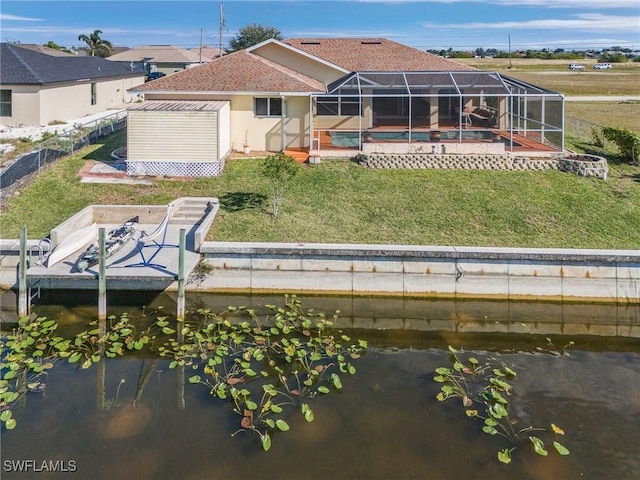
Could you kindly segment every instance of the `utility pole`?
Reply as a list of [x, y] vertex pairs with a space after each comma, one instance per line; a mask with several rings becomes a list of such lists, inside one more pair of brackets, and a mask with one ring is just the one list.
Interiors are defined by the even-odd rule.
[[224, 17], [223, 8], [223, 2], [220, 2], [219, 24], [219, 56], [222, 57], [223, 55], [223, 27], [226, 25], [226, 21]]
[[511, 47], [511, 38], [509, 33], [508, 35], [508, 41], [509, 59], [509, 67], [507, 68], [511, 69], [512, 67]]
[[200, 32], [200, 39], [199, 58], [199, 62], [201, 65], [202, 61], [202, 57], [203, 41], [203, 30], [201, 27]]

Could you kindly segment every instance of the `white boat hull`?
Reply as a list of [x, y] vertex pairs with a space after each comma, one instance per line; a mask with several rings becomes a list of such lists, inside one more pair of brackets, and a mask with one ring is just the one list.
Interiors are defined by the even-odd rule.
[[64, 259], [76, 252], [89, 243], [94, 242], [98, 235], [98, 230], [96, 222], [78, 230], [68, 239], [56, 246], [48, 256], [45, 263], [46, 267], [49, 268]]

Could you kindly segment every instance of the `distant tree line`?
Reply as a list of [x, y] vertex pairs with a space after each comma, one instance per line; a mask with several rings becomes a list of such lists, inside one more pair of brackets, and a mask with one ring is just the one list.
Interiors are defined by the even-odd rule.
[[640, 61], [640, 57], [633, 54], [633, 50], [617, 46], [613, 46], [599, 51], [591, 49], [587, 50], [567, 50], [560, 48], [552, 50], [546, 48], [540, 49], [515, 50], [510, 53], [506, 51], [493, 48], [486, 49], [479, 47], [474, 50], [432, 49], [426, 51], [443, 57], [454, 58], [509, 58], [553, 59], [576, 60], [587, 58], [596, 58], [600, 61], [612, 63], [623, 63], [631, 60], [636, 62]]

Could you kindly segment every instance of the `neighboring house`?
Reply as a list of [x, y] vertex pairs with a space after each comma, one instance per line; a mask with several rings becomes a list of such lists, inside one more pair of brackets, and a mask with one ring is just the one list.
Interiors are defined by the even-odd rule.
[[201, 47], [196, 47], [188, 49], [199, 56], [199, 58], [201, 54], [203, 62], [213, 60], [217, 58], [221, 57], [223, 52], [217, 47], [208, 46], [204, 45]]
[[47, 47], [42, 45], [36, 44], [24, 44], [16, 44], [16, 46], [38, 52], [53, 56], [64, 57], [75, 57], [75, 54]]
[[[91, 56], [91, 53], [86, 50], [85, 51], [86, 46], [86, 44], [83, 48], [83, 46], [77, 46], [73, 47], [74, 50], [77, 56]], [[130, 47], [124, 46], [112, 46], [111, 53], [111, 55], [114, 55], [130, 50]]]
[[149, 46], [141, 46], [130, 49], [124, 52], [109, 56], [107, 59], [113, 62], [117, 62], [137, 70], [143, 70], [147, 73], [157, 72], [161, 72], [167, 75], [180, 71], [210, 60], [203, 57], [202, 62], [198, 53], [174, 46], [168, 45], [151, 45]]
[[[526, 136], [542, 150], [554, 150], [543, 143], [552, 143], [562, 149], [563, 96], [493, 72], [485, 72], [382, 38], [307, 39], [269, 40], [244, 50], [229, 54], [198, 67], [150, 82], [131, 91], [144, 94], [146, 102], [137, 108], [138, 118], [129, 117], [129, 162], [133, 165], [139, 158], [151, 163], [148, 152], [136, 151], [137, 137], [151, 130], [163, 132], [165, 145], [173, 143], [172, 130], [163, 127], [180, 110], [183, 101], [192, 126], [199, 122], [200, 115], [192, 102], [229, 102], [228, 118], [223, 129], [214, 129], [217, 135], [228, 135], [224, 142], [239, 151], [247, 144], [252, 150], [275, 151], [298, 149], [353, 155], [359, 151], [372, 151], [372, 145], [387, 151], [435, 151], [431, 142], [443, 140], [449, 153], [481, 152], [498, 153], [523, 147]], [[177, 161], [188, 162], [189, 153], [201, 140], [195, 134], [183, 155], [164, 156], [161, 150], [156, 152], [154, 171]], [[176, 145], [183, 144], [189, 133], [183, 130], [175, 136]], [[225, 154], [218, 149], [215, 156]], [[142, 165], [135, 172], [145, 171]]]
[[135, 98], [135, 94], [129, 94], [128, 90], [144, 83], [144, 73], [140, 72], [135, 73], [122, 66], [98, 57], [54, 56], [25, 48], [15, 44], [1, 43], [0, 48], [0, 125], [25, 125], [42, 126], [54, 121], [65, 121], [114, 108], [122, 108], [124, 103], [129, 103]]

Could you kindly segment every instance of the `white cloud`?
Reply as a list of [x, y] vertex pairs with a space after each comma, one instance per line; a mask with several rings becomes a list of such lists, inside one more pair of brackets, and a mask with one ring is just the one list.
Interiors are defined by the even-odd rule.
[[24, 17], [15, 15], [0, 13], [0, 21], [26, 21], [30, 22], [37, 21], [35, 22], [43, 21], [43, 19], [27, 17]]
[[363, 3], [385, 3], [389, 4], [408, 3], [444, 3], [448, 4], [459, 3], [480, 3], [504, 6], [532, 6], [552, 8], [593, 8], [600, 9], [623, 8], [638, 8], [638, 0], [609, 0], [605, 2], [598, 0], [431, 0], [427, 1], [421, 0], [354, 0]]
[[525, 30], [579, 30], [591, 32], [596, 31], [623, 32], [639, 32], [640, 17], [610, 16], [599, 14], [580, 14], [572, 18], [562, 19], [544, 19], [525, 21], [487, 22], [474, 22], [463, 24], [459, 23], [447, 24], [442, 24], [431, 22], [424, 22], [420, 24], [426, 28], [453, 29], [487, 29], [516, 30], [520, 31]]
[[302, 30], [296, 31], [287, 31], [285, 37], [298, 38], [336, 38], [340, 37], [345, 38], [358, 38], [373, 37], [386, 38], [401, 37], [405, 35], [399, 32], [372, 30], [355, 30], [344, 31], [340, 30], [332, 31], [325, 30], [319, 31]]

